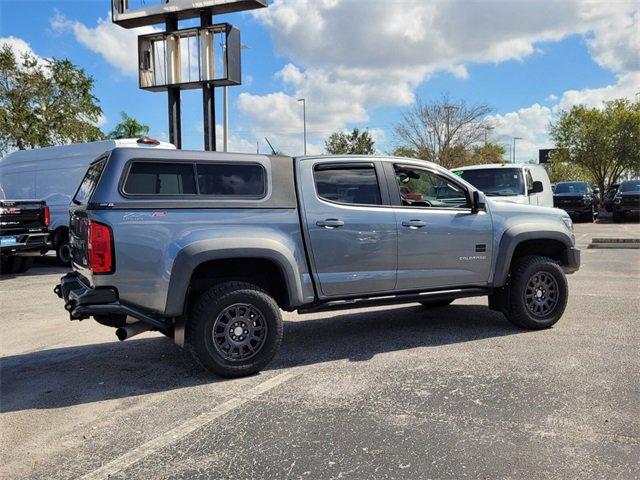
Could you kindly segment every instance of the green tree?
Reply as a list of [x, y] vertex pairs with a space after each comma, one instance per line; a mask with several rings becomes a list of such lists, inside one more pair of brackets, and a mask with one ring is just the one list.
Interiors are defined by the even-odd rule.
[[504, 159], [505, 148], [502, 144], [490, 142], [486, 142], [478, 145], [473, 145], [469, 147], [465, 147], [462, 145], [457, 145], [451, 148], [451, 158], [449, 163], [451, 168], [473, 165], [502, 163]]
[[361, 131], [355, 127], [350, 133], [340, 131], [332, 133], [325, 143], [325, 149], [328, 154], [351, 154], [370, 155], [375, 154], [374, 141], [367, 130]]
[[602, 109], [575, 106], [569, 110], [561, 112], [557, 121], [550, 125], [550, 135], [559, 150], [556, 161], [563, 162], [572, 167], [577, 167], [582, 173], [595, 182], [602, 192], [619, 179], [621, 174], [626, 171], [635, 172], [640, 170], [640, 101], [632, 102], [626, 99], [619, 99], [605, 103]]
[[102, 113], [97, 99], [92, 92], [94, 80], [81, 69], [67, 60], [39, 59], [27, 53], [18, 58], [9, 45], [3, 45], [0, 49], [0, 150], [6, 152], [10, 150], [42, 147], [60, 144], [98, 140], [104, 137], [97, 125]]
[[565, 181], [585, 181], [589, 183], [596, 183], [590, 175], [583, 170], [581, 166], [564, 160], [564, 156], [556, 154], [551, 155], [547, 164], [547, 172], [552, 183], [555, 183]]
[[410, 158], [420, 158], [415, 150], [409, 147], [403, 146], [398, 146], [390, 153], [392, 156]]
[[138, 122], [135, 118], [131, 117], [124, 112], [121, 112], [121, 121], [115, 126], [113, 131], [109, 134], [109, 138], [115, 139], [136, 138], [147, 136], [149, 132], [149, 126]]

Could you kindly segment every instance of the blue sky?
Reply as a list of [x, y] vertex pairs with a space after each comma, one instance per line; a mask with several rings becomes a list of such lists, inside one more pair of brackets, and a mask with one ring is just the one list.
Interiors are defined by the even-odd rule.
[[[631, 1], [591, 3], [580, 0], [489, 2], [438, 1], [430, 2], [372, 0], [364, 10], [358, 0], [278, 0], [262, 11], [217, 16], [215, 22], [227, 21], [239, 27], [248, 49], [243, 51], [243, 85], [230, 89], [231, 149], [243, 151], [255, 150], [256, 140], [266, 152], [265, 135], [280, 149], [295, 155], [302, 151], [300, 95], [307, 99], [310, 152], [319, 152], [330, 131], [352, 127], [369, 128], [377, 140], [378, 149], [386, 153], [395, 143], [392, 126], [417, 97], [427, 100], [448, 92], [453, 99], [489, 103], [493, 108], [494, 140], [507, 143], [514, 136], [524, 137], [519, 147], [523, 160], [537, 157], [537, 149], [549, 146], [545, 128], [558, 110], [579, 103], [597, 106], [608, 99], [640, 93], [640, 3]], [[152, 136], [167, 139], [166, 94], [139, 91], [136, 75], [136, 32], [109, 23], [109, 0], [56, 1], [0, 0], [0, 37], [18, 49], [30, 48], [37, 56], [67, 58], [95, 77], [95, 92], [105, 113], [103, 130], [111, 130], [122, 110], [150, 125]], [[202, 111], [200, 90], [183, 92], [183, 148], [202, 149]]]

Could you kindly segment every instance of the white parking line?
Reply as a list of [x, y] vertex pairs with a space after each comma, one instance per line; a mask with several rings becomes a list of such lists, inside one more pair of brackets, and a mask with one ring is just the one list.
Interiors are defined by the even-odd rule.
[[243, 394], [230, 399], [216, 407], [212, 410], [201, 414], [117, 458], [112, 460], [101, 467], [80, 478], [88, 480], [108, 478], [124, 470], [149, 455], [164, 447], [176, 442], [191, 433], [203, 427], [224, 415], [293, 378], [301, 373], [300, 371], [289, 371], [278, 375], [248, 390]]

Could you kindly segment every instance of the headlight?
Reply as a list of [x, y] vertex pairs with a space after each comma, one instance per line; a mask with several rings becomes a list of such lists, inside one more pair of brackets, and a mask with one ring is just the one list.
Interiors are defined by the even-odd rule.
[[573, 223], [570, 217], [562, 217], [562, 219], [564, 223], [569, 230], [573, 232], [574, 231], [573, 224]]
[[583, 203], [586, 204], [590, 204], [592, 200], [591, 201], [591, 197], [588, 196], [584, 196], [583, 199]]

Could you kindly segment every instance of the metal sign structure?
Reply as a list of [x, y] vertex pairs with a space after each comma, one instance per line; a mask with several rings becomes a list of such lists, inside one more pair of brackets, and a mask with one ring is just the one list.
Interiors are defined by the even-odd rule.
[[167, 18], [174, 18], [178, 20], [197, 18], [204, 13], [210, 16], [267, 7], [267, 0], [112, 0], [112, 22], [124, 28], [133, 28], [157, 24], [165, 22]]
[[[241, 85], [240, 30], [227, 23], [213, 24], [213, 15], [267, 7], [267, 0], [112, 0], [112, 22], [126, 28], [133, 28], [165, 22], [165, 31], [139, 36], [138, 45], [139, 87], [151, 91], [166, 91], [168, 96], [169, 139], [177, 148], [181, 148], [181, 90], [201, 88], [203, 93], [204, 150], [216, 150], [215, 119], [215, 87]], [[178, 20], [191, 19], [200, 17], [200, 27], [179, 30]]]
[[139, 36], [138, 41], [139, 73], [139, 85], [141, 89], [153, 91], [164, 91], [173, 86], [182, 90], [200, 88], [203, 83], [215, 86], [232, 86], [241, 84], [240, 46], [240, 31], [226, 22], [209, 27], [185, 29], [169, 33], [165, 32]]

